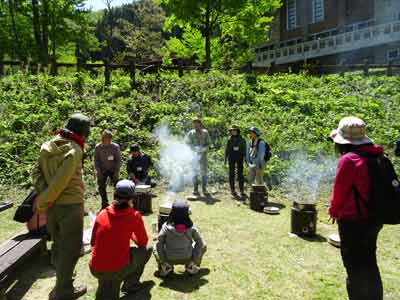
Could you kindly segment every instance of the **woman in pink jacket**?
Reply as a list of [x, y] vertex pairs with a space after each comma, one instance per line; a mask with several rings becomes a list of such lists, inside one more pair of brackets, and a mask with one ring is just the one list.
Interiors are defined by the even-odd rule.
[[340, 156], [329, 209], [329, 214], [334, 223], [337, 220], [341, 242], [341, 254], [343, 263], [347, 273], [347, 289], [349, 300], [383, 300], [383, 295], [382, 283], [376, 257], [377, 237], [383, 226], [369, 217], [368, 202], [371, 186], [366, 161], [360, 153], [379, 156], [383, 154], [384, 148], [374, 145], [371, 139], [366, 136], [366, 125], [362, 120], [355, 117], [346, 117], [341, 120], [337, 129], [333, 130], [330, 136], [334, 142], [336, 151]]

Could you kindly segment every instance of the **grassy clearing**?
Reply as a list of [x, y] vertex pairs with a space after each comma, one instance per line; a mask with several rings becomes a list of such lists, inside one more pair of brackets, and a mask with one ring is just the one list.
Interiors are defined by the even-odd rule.
[[[329, 245], [324, 238], [336, 231], [336, 226], [327, 223], [326, 208], [321, 202], [319, 209], [318, 238], [313, 242], [289, 236], [290, 220], [290, 203], [284, 200], [277, 191], [270, 192], [270, 200], [285, 205], [280, 215], [272, 216], [253, 212], [246, 206], [238, 206], [228, 195], [227, 188], [219, 187], [212, 205], [201, 201], [192, 201], [193, 220], [200, 229], [208, 246], [208, 251], [205, 256], [201, 275], [194, 277], [183, 276], [183, 267], [177, 267], [175, 276], [164, 282], [152, 276], [157, 267], [153, 257], [146, 268], [142, 280], [151, 282], [151, 288], [134, 297], [127, 297], [123, 299], [174, 299], [178, 300], [215, 299], [252, 299], [329, 300], [346, 299], [344, 280], [345, 275], [340, 258], [339, 250]], [[20, 280], [9, 293], [9, 300], [19, 299], [32, 300], [46, 299], [55, 281], [54, 272], [47, 266], [45, 257], [38, 257], [22, 270]], [[385, 300], [400, 300], [400, 291], [398, 287], [398, 263], [400, 256], [398, 249], [399, 232], [397, 227], [386, 226], [380, 235], [378, 256], [385, 289]], [[83, 299], [94, 299], [96, 281], [91, 275], [87, 266], [90, 257], [88, 253], [79, 261], [78, 268], [77, 282], [87, 284], [89, 291]], [[15, 208], [0, 214], [0, 239], [5, 240], [23, 228], [11, 220]], [[154, 213], [144, 217], [149, 233], [151, 229], [151, 223], [157, 219], [157, 209], [161, 196], [153, 201]], [[91, 196], [87, 200], [88, 207], [95, 210], [99, 205], [100, 201]], [[9, 191], [8, 196], [19, 200], [25, 194], [20, 191]], [[164, 189], [157, 190], [157, 195], [163, 195]]]

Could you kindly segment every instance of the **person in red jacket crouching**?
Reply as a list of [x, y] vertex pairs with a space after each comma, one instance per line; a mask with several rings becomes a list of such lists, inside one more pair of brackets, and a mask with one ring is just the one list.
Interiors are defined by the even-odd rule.
[[[98, 288], [96, 292], [96, 300], [110, 300], [119, 299], [120, 286], [123, 281], [121, 292], [129, 294], [139, 291], [144, 285], [139, 281], [145, 266], [152, 254], [152, 247], [148, 247], [148, 237], [141, 214], [132, 208], [132, 199], [134, 194], [135, 186], [133, 182], [129, 180], [121, 180], [116, 184], [113, 204], [100, 212], [97, 217], [93, 228], [91, 241], [92, 251], [92, 256], [89, 267], [92, 273], [98, 280]], [[130, 240], [134, 241], [137, 247], [130, 247]]]
[[346, 117], [341, 120], [337, 129], [332, 131], [330, 136], [334, 142], [336, 150], [340, 156], [333, 188], [333, 192], [328, 213], [333, 221], [337, 221], [341, 243], [341, 254], [343, 263], [347, 273], [347, 289], [349, 300], [383, 300], [383, 294], [382, 283], [376, 257], [377, 241], [378, 235], [383, 226], [369, 217], [368, 204], [371, 193], [371, 181], [366, 160], [360, 153], [364, 153], [370, 156], [378, 156], [383, 154], [383, 147], [374, 145], [371, 139], [366, 136], [366, 125], [361, 119], [354, 117]]

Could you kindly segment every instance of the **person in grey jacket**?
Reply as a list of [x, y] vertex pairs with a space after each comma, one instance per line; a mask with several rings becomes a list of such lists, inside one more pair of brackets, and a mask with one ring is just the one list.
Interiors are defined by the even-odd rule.
[[264, 177], [263, 179], [265, 165], [266, 165], [265, 157], [266, 147], [267, 147], [265, 141], [260, 138], [260, 130], [256, 127], [251, 127], [249, 130], [251, 139], [247, 146], [246, 156], [246, 160], [249, 167], [249, 174], [250, 184], [264, 185]]
[[165, 277], [173, 272], [173, 265], [184, 264], [186, 272], [193, 275], [199, 272], [202, 259], [203, 256], [206, 251], [206, 246], [199, 232], [189, 217], [189, 206], [184, 200], [177, 200], [172, 207], [168, 221], [164, 223], [158, 235], [158, 239], [155, 246], [154, 255], [158, 264], [158, 271], [156, 272], [156, 276]]
[[102, 200], [102, 210], [108, 206], [108, 199], [106, 190], [107, 180], [109, 177], [115, 187], [119, 179], [119, 175], [121, 163], [121, 157], [120, 148], [118, 144], [112, 142], [112, 132], [109, 130], [105, 130], [102, 135], [102, 139], [101, 143], [97, 144], [95, 148], [94, 155], [96, 174], [97, 176], [98, 190]]

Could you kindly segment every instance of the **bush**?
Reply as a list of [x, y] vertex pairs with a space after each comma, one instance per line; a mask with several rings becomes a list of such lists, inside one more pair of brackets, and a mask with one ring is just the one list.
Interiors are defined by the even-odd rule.
[[[312, 155], [333, 154], [332, 145], [327, 139], [330, 130], [336, 127], [340, 119], [347, 115], [357, 115], [368, 123], [368, 134], [378, 143], [387, 147], [390, 155], [392, 146], [399, 134], [400, 79], [396, 77], [373, 76], [367, 77], [351, 74], [342, 77], [334, 75], [317, 77], [289, 74], [270, 76], [258, 76], [250, 80], [246, 75], [212, 72], [204, 74], [194, 72], [181, 78], [175, 74], [147, 75], [137, 79], [137, 90], [132, 90], [129, 85], [129, 77], [121, 74], [114, 76], [112, 85], [107, 90], [103, 86], [103, 78], [92, 78], [87, 74], [50, 77], [46, 75], [28, 76], [20, 74], [0, 78], [0, 184], [29, 184], [29, 177], [32, 164], [37, 158], [41, 143], [51, 136], [54, 129], [61, 126], [74, 111], [82, 111], [94, 119], [92, 133], [88, 141], [87, 156], [91, 158], [102, 129], [109, 128], [114, 131], [114, 141], [120, 144], [126, 160], [130, 143], [137, 142], [156, 158], [158, 146], [151, 132], [159, 125], [167, 122], [174, 133], [182, 135], [190, 129], [192, 116], [202, 115], [213, 142], [210, 167], [212, 178], [216, 180], [225, 180], [226, 172], [222, 165], [228, 127], [234, 123], [240, 125], [247, 140], [246, 128], [254, 125], [260, 127], [264, 137], [272, 147], [274, 155], [267, 169], [267, 174], [277, 183], [289, 164], [290, 153], [301, 151]], [[89, 174], [93, 172], [93, 163], [85, 163], [85, 169]]]

